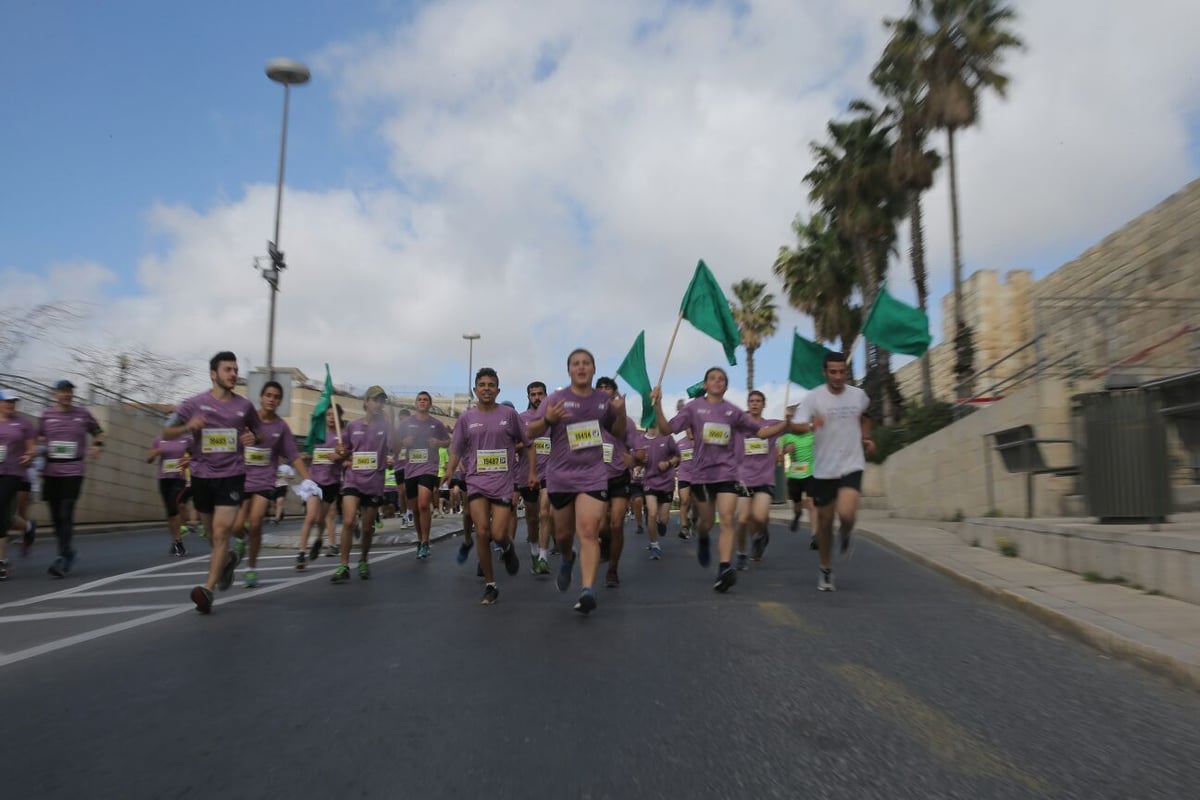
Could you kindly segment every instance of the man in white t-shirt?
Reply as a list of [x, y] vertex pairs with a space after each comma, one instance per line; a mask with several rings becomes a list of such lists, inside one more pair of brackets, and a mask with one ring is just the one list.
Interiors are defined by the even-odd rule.
[[872, 423], [866, 414], [870, 399], [861, 389], [847, 384], [849, 369], [844, 355], [828, 353], [823, 361], [826, 384], [811, 391], [803, 398], [797, 418], [808, 423], [814, 434], [811, 496], [816, 510], [816, 531], [820, 560], [819, 591], [835, 591], [831, 563], [833, 518], [835, 513], [839, 519], [840, 550], [844, 559], [851, 554], [851, 533], [855, 523], [866, 454], [874, 453], [874, 444], [870, 437]]

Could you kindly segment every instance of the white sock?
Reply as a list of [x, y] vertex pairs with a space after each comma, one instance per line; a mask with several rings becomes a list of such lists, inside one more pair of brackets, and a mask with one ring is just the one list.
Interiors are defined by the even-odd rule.
[[539, 547], [537, 553], [539, 558], [544, 560], [548, 560], [549, 556], [549, 552], [547, 548], [543, 548]]
[[531, 555], [535, 557], [539, 555], [539, 548], [537, 543], [529, 543], [530, 551]]

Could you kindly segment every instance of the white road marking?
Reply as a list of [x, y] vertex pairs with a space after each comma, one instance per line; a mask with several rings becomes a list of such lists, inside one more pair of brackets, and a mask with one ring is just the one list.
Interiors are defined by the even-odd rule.
[[68, 589], [0, 604], [0, 611], [10, 608], [31, 605], [63, 597], [67, 597], [99, 587], [111, 584], [129, 578], [148, 574], [171, 568], [175, 565], [197, 563], [203, 561], [207, 561], [208, 557], [196, 558], [173, 562], [126, 573], [121, 573], [81, 584]]
[[176, 607], [173, 605], [158, 605], [115, 606], [109, 607], [83, 609], [68, 611], [42, 612], [10, 616], [0, 618], [0, 624], [22, 622], [40, 621], [57, 619], [111, 614], [115, 614], [162, 610]]

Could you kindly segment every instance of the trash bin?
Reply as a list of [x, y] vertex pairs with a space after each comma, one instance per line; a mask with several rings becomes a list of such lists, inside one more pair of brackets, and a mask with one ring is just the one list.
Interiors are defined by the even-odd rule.
[[1085, 499], [1089, 513], [1105, 523], [1164, 522], [1170, 510], [1170, 487], [1165, 424], [1158, 408], [1157, 395], [1140, 387], [1091, 393], [1077, 396], [1077, 407], [1082, 417], [1083, 453], [1080, 465]]

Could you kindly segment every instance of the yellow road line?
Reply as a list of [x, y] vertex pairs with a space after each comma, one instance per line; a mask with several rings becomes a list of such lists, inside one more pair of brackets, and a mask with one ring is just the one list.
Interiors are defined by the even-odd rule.
[[759, 611], [772, 623], [779, 626], [794, 628], [809, 633], [815, 633], [816, 629], [802, 616], [789, 607], [777, 602], [758, 602]]

